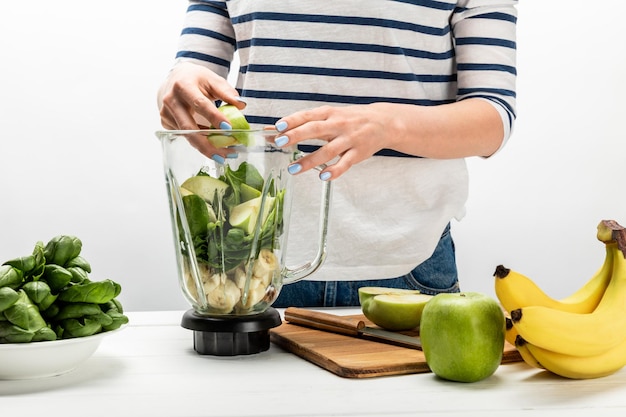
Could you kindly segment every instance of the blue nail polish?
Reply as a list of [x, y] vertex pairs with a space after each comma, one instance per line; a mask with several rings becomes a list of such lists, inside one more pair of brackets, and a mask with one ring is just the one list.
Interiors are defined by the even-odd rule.
[[287, 123], [283, 121], [280, 121], [275, 124], [275, 128], [280, 132], [280, 131], [284, 131], [288, 127]]
[[281, 147], [287, 144], [289, 139], [287, 136], [283, 135], [278, 137], [275, 139], [275, 144], [280, 147]]
[[221, 130], [231, 130], [232, 128], [232, 126], [227, 122], [222, 121], [219, 126]]
[[326, 181], [331, 178], [331, 173], [329, 172], [322, 172], [319, 176], [320, 180], [325, 181]]
[[228, 155], [227, 153], [227, 158], [230, 159], [235, 159], [239, 157], [238, 153], [229, 153]]
[[225, 160], [221, 155], [215, 154], [210, 158], [216, 162], [220, 164], [224, 164], [225, 162]]
[[287, 167], [288, 171], [291, 174], [295, 174], [301, 171], [302, 167], [300, 164], [293, 164]]

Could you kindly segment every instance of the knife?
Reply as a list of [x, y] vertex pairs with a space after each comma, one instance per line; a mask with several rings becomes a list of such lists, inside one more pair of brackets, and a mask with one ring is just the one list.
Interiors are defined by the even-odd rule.
[[421, 350], [421, 342], [419, 336], [411, 336], [378, 328], [367, 326], [363, 320], [352, 317], [336, 315], [295, 307], [287, 307], [284, 312], [284, 316], [285, 320], [291, 323], [330, 332], [352, 336], [395, 345], [409, 348]]

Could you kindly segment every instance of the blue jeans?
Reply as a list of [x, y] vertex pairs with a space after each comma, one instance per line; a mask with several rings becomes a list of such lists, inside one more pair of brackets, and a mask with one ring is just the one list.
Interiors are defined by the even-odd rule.
[[365, 286], [393, 287], [397, 288], [416, 289], [426, 294], [436, 294], [442, 292], [459, 292], [459, 287], [454, 244], [450, 231], [450, 226], [448, 223], [432, 256], [403, 277], [375, 280], [341, 281], [315, 281], [303, 280], [283, 286], [279, 295], [273, 306], [278, 308], [295, 307], [322, 307], [359, 306], [358, 293], [358, 288]]

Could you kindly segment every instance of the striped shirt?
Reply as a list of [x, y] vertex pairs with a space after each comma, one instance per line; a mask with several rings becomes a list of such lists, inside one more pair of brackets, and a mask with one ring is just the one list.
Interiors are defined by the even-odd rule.
[[375, 0], [295, 1], [254, 0], [215, 1], [190, 1], [186, 26], [183, 30], [177, 57], [195, 60], [226, 77], [236, 49], [241, 61], [237, 86], [243, 96], [259, 102], [259, 113], [247, 115], [251, 123], [272, 124], [285, 113], [277, 114], [268, 102], [285, 101], [288, 108], [310, 107], [322, 104], [365, 104], [375, 102], [388, 102], [424, 105], [437, 105], [472, 97], [484, 97], [500, 108], [508, 133], [515, 117], [515, 1], [493, 0], [440, 1], [428, 0]]
[[[236, 52], [239, 61], [236, 87], [247, 103], [246, 116], [252, 125], [268, 125], [293, 112], [325, 104], [343, 105], [385, 102], [433, 106], [471, 98], [482, 98], [491, 103], [501, 116], [505, 133], [502, 144], [509, 138], [515, 118], [516, 42], [516, 0], [204, 0], [190, 1], [177, 55], [178, 61], [194, 61], [227, 78]], [[397, 276], [426, 259], [434, 249], [441, 231], [453, 217], [462, 218], [467, 191], [467, 174], [464, 160], [435, 161], [413, 158], [374, 157], [353, 167], [335, 183], [327, 265], [312, 279], [328, 279], [331, 275], [340, 279], [383, 278]], [[351, 251], [370, 251], [368, 258], [348, 255], [341, 245], [351, 248], [354, 240], [373, 239], [386, 255], [374, 260], [367, 244]], [[371, 219], [372, 211], [395, 219], [368, 236], [367, 229], [381, 218]], [[373, 185], [382, 185], [390, 197], [371, 197], [366, 190]], [[348, 218], [361, 218], [365, 224], [355, 227], [345, 227]], [[301, 207], [296, 203], [293, 210], [306, 210], [305, 203]], [[354, 269], [360, 266], [366, 267], [357, 276]], [[389, 205], [389, 198], [397, 199], [397, 204]], [[307, 202], [318, 197], [307, 195]], [[345, 207], [349, 214], [340, 214]]]

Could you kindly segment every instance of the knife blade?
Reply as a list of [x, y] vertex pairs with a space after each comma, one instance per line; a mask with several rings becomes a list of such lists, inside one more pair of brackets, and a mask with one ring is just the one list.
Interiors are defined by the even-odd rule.
[[284, 312], [284, 316], [285, 320], [291, 323], [330, 332], [352, 336], [414, 349], [422, 350], [420, 336], [412, 336], [365, 325], [364, 321], [357, 318], [337, 315], [295, 307], [287, 307]]

